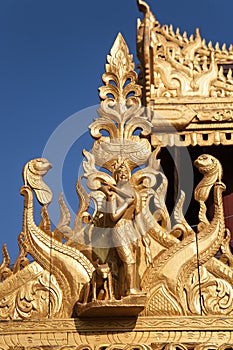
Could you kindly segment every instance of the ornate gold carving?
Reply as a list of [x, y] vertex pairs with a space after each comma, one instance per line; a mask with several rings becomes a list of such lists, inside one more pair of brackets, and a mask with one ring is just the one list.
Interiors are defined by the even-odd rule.
[[44, 183], [42, 179], [43, 177], [48, 171], [52, 166], [51, 165], [46, 159], [42, 158], [38, 158], [30, 161], [26, 164], [23, 170], [23, 177], [25, 186], [30, 186], [35, 192], [37, 199], [42, 205], [46, 205], [50, 203], [52, 199], [52, 193], [48, 186]]
[[[11, 279], [9, 279], [3, 283], [1, 290], [0, 313], [1, 319], [32, 319], [38, 317], [47, 317], [50, 307], [53, 311], [50, 316], [55, 315], [61, 307], [62, 299], [62, 293], [54, 277], [50, 276], [49, 272], [43, 270], [38, 264], [34, 262], [26, 268], [21, 271], [19, 271], [17, 275], [13, 275]], [[8, 293], [4, 293], [3, 289], [4, 287], [8, 289]]]
[[209, 130], [203, 131], [199, 130], [197, 131], [193, 131], [183, 132], [179, 134], [159, 133], [157, 136], [156, 133], [152, 135], [151, 142], [155, 147], [162, 144], [164, 146], [182, 146], [186, 147], [191, 145], [194, 146], [206, 146], [217, 145], [215, 146], [224, 145], [232, 145], [233, 137], [233, 132], [230, 128], [226, 130]]
[[222, 179], [222, 171], [223, 173], [222, 167], [219, 161], [215, 157], [205, 154], [198, 157], [194, 164], [198, 169], [204, 176], [201, 182], [197, 186], [195, 190], [194, 196], [195, 200], [199, 202], [200, 206], [199, 215], [199, 220], [200, 222], [198, 227], [198, 231], [200, 231], [209, 224], [206, 214], [207, 209], [205, 203], [209, 196], [211, 189], [216, 182], [220, 182]]
[[[51, 191], [42, 178], [52, 166], [45, 158], [34, 159], [26, 164], [23, 171], [24, 186], [20, 189], [25, 201], [23, 227], [18, 239], [20, 250], [19, 256], [11, 271], [9, 257], [5, 246], [3, 250], [4, 259], [1, 268], [1, 277], [0, 292], [2, 299], [0, 306], [0, 318], [5, 319], [27, 319], [39, 317], [51, 317], [62, 318], [69, 317], [75, 312], [80, 316], [134, 316], [141, 312], [145, 316], [168, 315], [231, 315], [233, 311], [231, 305], [233, 282], [232, 257], [229, 247], [229, 234], [225, 227], [222, 200], [222, 192], [226, 188], [222, 182], [222, 167], [218, 160], [210, 155], [202, 155], [193, 163], [204, 176], [195, 189], [194, 196], [200, 205], [199, 218], [197, 233], [190, 227], [183, 214], [184, 193], [182, 191], [174, 211], [174, 223], [171, 222], [166, 203], [168, 181], [160, 166], [158, 155], [160, 150], [159, 141], [153, 151], [147, 137], [151, 132], [152, 125], [147, 114], [141, 106], [141, 89], [137, 84], [137, 74], [133, 71], [134, 65], [123, 37], [119, 34], [107, 59], [106, 72], [103, 76], [104, 85], [100, 89], [101, 104], [98, 112], [100, 116], [90, 126], [90, 131], [95, 140], [91, 152], [83, 151], [85, 159], [83, 163], [84, 173], [77, 181], [76, 188], [80, 203], [73, 230], [70, 226], [70, 213], [61, 195], [59, 199], [61, 215], [56, 228], [52, 233], [48, 209], [52, 196]], [[214, 192], [214, 214], [212, 220], [208, 220], [206, 214], [206, 204], [212, 187]], [[198, 34], [193, 44], [185, 46], [186, 60], [195, 57], [196, 48], [200, 46]], [[41, 222], [38, 227], [34, 221], [34, 211], [33, 192], [41, 206]], [[29, 265], [28, 254], [36, 261]], [[94, 214], [90, 210], [90, 202], [94, 202]], [[134, 133], [139, 127], [141, 131], [140, 135]], [[26, 282], [22, 285], [21, 278]], [[12, 290], [13, 282], [16, 287]], [[86, 188], [82, 181], [86, 181]]]
[[[154, 258], [154, 266], [150, 267], [145, 273], [142, 280], [142, 285], [143, 289], [147, 290], [149, 300], [148, 305], [156, 300], [156, 314], [159, 314], [159, 310], [163, 310], [166, 304], [167, 308], [164, 312], [169, 313], [172, 298], [175, 306], [173, 313], [177, 312], [181, 314], [199, 313], [189, 306], [190, 302], [187, 299], [187, 294], [193, 300], [195, 299], [190, 296], [190, 288], [185, 285], [191, 280], [194, 273], [197, 274], [200, 270], [202, 265], [208, 262], [211, 258], [217, 260], [214, 257], [220, 248], [225, 236], [224, 216], [223, 212], [221, 194], [225, 187], [221, 182], [222, 171], [221, 166], [215, 158], [209, 155], [203, 155], [198, 158], [195, 164], [204, 175], [203, 179], [196, 189], [194, 194], [201, 205], [199, 217], [200, 221], [199, 226], [199, 232], [196, 238], [193, 231], [189, 228], [189, 233], [180, 241], [171, 245], [171, 247], [164, 251], [159, 256]], [[215, 208], [215, 214], [210, 224], [205, 216], [205, 202], [207, 199], [212, 185], [214, 189], [215, 196], [214, 200]], [[202, 292], [202, 285], [199, 280], [196, 287], [192, 287], [198, 292], [199, 299]], [[217, 295], [211, 296], [219, 307], [218, 312], [220, 312], [220, 303]], [[149, 305], [148, 311], [146, 308], [145, 313], [151, 314], [151, 310]], [[208, 309], [207, 314], [216, 311]], [[203, 286], [203, 295], [207, 293]], [[229, 315], [231, 308], [226, 308]], [[198, 262], [196, 257], [197, 251], [198, 246]], [[232, 288], [230, 282], [228, 291]], [[166, 239], [169, 241], [169, 234]], [[161, 289], [161, 280], [163, 286]], [[159, 304], [160, 299], [161, 307]]]
[[1, 265], [0, 266], [0, 281], [2, 281], [11, 276], [12, 272], [10, 268], [10, 257], [7, 248], [6, 244], [4, 244], [2, 248], [3, 260]]
[[[221, 137], [217, 134], [221, 128], [232, 129], [232, 111], [231, 107], [233, 92], [232, 66], [233, 62], [233, 55], [232, 44], [227, 51], [225, 43], [220, 49], [218, 42], [214, 48], [211, 42], [206, 44], [205, 40], [201, 38], [199, 29], [188, 38], [186, 32], [180, 33], [179, 27], [174, 31], [172, 25], [161, 25], [151, 12], [148, 5], [143, 0], [138, 0], [139, 9], [144, 13], [144, 19], [138, 23], [137, 46], [138, 56], [141, 63], [141, 83], [144, 87], [143, 98], [145, 105], [153, 109], [152, 122], [155, 133], [161, 134], [160, 143], [165, 146], [169, 144], [164, 139], [164, 133], [171, 138], [176, 138], [176, 130], [182, 135], [185, 140], [185, 144], [177, 140], [175, 144], [179, 146], [197, 144], [203, 146], [215, 144], [233, 144], [233, 140], [220, 131]], [[191, 129], [195, 134], [198, 129], [200, 135], [209, 135], [208, 142], [200, 136], [194, 142], [187, 129]], [[176, 129], [168, 130], [171, 125]], [[208, 128], [213, 130], [208, 132]], [[215, 108], [218, 103], [218, 109]]]
[[[89, 198], [93, 200], [95, 207], [94, 215], [90, 218], [90, 223], [85, 230], [93, 246], [92, 256], [100, 259], [102, 263], [109, 263], [112, 267], [112, 250], [115, 255], [114, 280], [114, 286], [116, 298], [112, 303], [108, 303], [109, 307], [119, 307], [119, 310], [128, 307], [129, 312], [135, 312], [137, 305], [132, 310], [132, 302], [140, 297], [141, 302], [137, 302], [139, 307], [144, 300], [142, 292], [139, 287], [138, 274], [136, 263], [139, 246], [142, 242], [143, 249], [144, 265], [152, 263], [150, 248], [150, 239], [143, 227], [142, 208], [147, 206], [148, 191], [155, 185], [157, 168], [156, 155], [152, 155], [150, 143], [145, 137], [150, 133], [151, 125], [144, 113], [140, 99], [141, 89], [136, 83], [137, 76], [133, 69], [132, 57], [122, 36], [119, 34], [107, 59], [106, 72], [103, 76], [103, 81], [107, 84], [100, 88], [101, 105], [99, 111], [100, 118], [94, 121], [90, 126], [91, 134], [98, 140], [93, 144], [92, 153], [84, 151], [86, 160], [83, 164], [85, 172], [84, 176], [87, 180], [87, 185], [92, 191]], [[89, 204], [89, 200], [81, 186], [81, 179], [78, 179], [78, 190], [83, 201], [83, 210], [78, 212], [76, 223], [81, 222], [83, 215], [87, 216]], [[111, 175], [96, 169], [96, 165], [110, 171]], [[141, 131], [140, 136], [134, 135], [134, 131], [140, 127]], [[141, 165], [145, 165], [149, 159], [148, 166], [141, 170], [136, 169]], [[108, 137], [101, 135], [101, 130], [105, 130], [109, 133]], [[141, 230], [145, 236], [140, 240]], [[132, 175], [133, 168], [138, 170]]]
[[85, 295], [84, 293], [83, 303], [87, 303], [88, 301], [105, 300], [111, 300], [115, 299], [113, 288], [112, 280], [112, 276], [110, 268], [108, 264], [97, 264], [95, 272], [94, 272], [91, 280], [86, 286]]
[[213, 121], [232, 121], [233, 119], [233, 111], [231, 110], [225, 110], [223, 111], [219, 111], [214, 114], [212, 118]]
[[[200, 266], [199, 271], [199, 275], [197, 269], [193, 274], [191, 278], [191, 282], [189, 287], [187, 290], [187, 298], [189, 307], [193, 314], [194, 313], [207, 315], [223, 313], [224, 314], [229, 314], [232, 312], [233, 308], [232, 300], [233, 292], [232, 286], [226, 281], [222, 279], [216, 278], [208, 272], [208, 271], [204, 266]], [[201, 291], [201, 297], [199, 296]]]
[[[49, 163], [46, 159], [40, 158], [31, 161], [25, 165], [23, 175], [25, 184], [21, 189], [21, 194], [25, 197], [23, 229], [18, 239], [20, 250], [20, 254], [14, 265], [13, 270], [8, 277], [4, 272], [8, 267], [6, 248], [3, 249], [4, 257], [2, 268], [4, 278], [8, 278], [0, 285], [0, 293], [2, 297], [0, 308], [0, 319], [23, 319], [43, 317], [65, 317], [72, 315], [74, 304], [78, 301], [82, 287], [91, 277], [94, 267], [90, 261], [79, 251], [62, 243], [58, 234], [58, 230], [63, 231], [65, 225], [69, 225], [69, 216], [64, 203], [60, 197], [61, 213], [61, 219], [55, 232], [51, 232], [49, 218], [47, 208], [52, 198], [52, 194], [49, 188], [44, 182], [42, 178], [52, 166]], [[36, 226], [34, 219], [33, 191], [35, 191], [36, 197], [42, 206], [41, 213], [42, 220], [39, 226]], [[34, 258], [35, 262], [29, 265], [27, 254], [29, 254]], [[14, 292], [9, 290], [10, 286], [14, 286]], [[39, 268], [39, 273], [34, 270]]]
[[[136, 129], [141, 129], [141, 135], [146, 136], [150, 134], [151, 128], [151, 124], [145, 115], [144, 110], [141, 106], [141, 87], [136, 83], [137, 77], [132, 60], [132, 55], [129, 55], [129, 50], [121, 34], [119, 34], [111, 50], [111, 55], [107, 56], [106, 72], [102, 78], [105, 85], [100, 88], [100, 97], [102, 100], [100, 108], [98, 112], [100, 117], [90, 125], [91, 135], [98, 140], [94, 143], [92, 151], [96, 164], [105, 167], [111, 171], [115, 161], [119, 156], [123, 159], [127, 159], [130, 168], [144, 164], [150, 153], [151, 146], [147, 139], [133, 135]], [[105, 130], [109, 133], [109, 137], [102, 136], [101, 130]]]
[[155, 288], [151, 290], [151, 294], [150, 301], [147, 306], [146, 313], [148, 315], [159, 315], [163, 316], [168, 315], [173, 316], [182, 315], [183, 312], [180, 306], [170, 292], [166, 285], [167, 284], [162, 283], [157, 285], [156, 286]]
[[[232, 47], [227, 51], [225, 44], [220, 50], [218, 42], [214, 49], [211, 42], [207, 45], [201, 37], [198, 29], [196, 29], [196, 33], [188, 38], [186, 32], [180, 33], [179, 27], [174, 33], [173, 27], [165, 25], [161, 26], [150, 11], [143, 1], [138, 1], [140, 5], [138, 9], [142, 9], [145, 14], [145, 18], [139, 27], [138, 42], [139, 50], [144, 43], [144, 50], [146, 45], [152, 48], [154, 52], [149, 56], [153, 60], [150, 68], [152, 75], [150, 90], [152, 100], [156, 97], [168, 97], [172, 98], [177, 97], [194, 96], [211, 97], [221, 97], [232, 96], [232, 82], [232, 71], [230, 68], [225, 77], [222, 66], [218, 67], [218, 64], [225, 63], [232, 63], [233, 59]], [[140, 32], [148, 30], [145, 24], [150, 21], [149, 41], [143, 43], [143, 37]], [[146, 60], [149, 57], [145, 56]]]
[[[196, 160], [195, 164], [204, 176], [202, 180], [195, 190], [195, 198], [200, 204], [198, 235], [190, 227], [183, 216], [182, 207], [185, 196], [182, 192], [175, 211], [175, 224], [172, 228], [165, 202], [167, 187], [167, 180], [165, 175], [160, 171], [157, 157], [159, 149], [158, 144], [156, 150], [152, 151], [146, 146], [148, 156], [144, 160], [139, 156], [136, 161], [132, 159], [131, 153], [124, 142], [124, 148], [119, 147], [119, 134], [123, 142], [134, 140], [133, 148], [138, 150], [139, 154], [144, 142], [142, 134], [135, 139], [133, 134], [126, 133], [128, 126], [139, 118], [136, 114], [130, 115], [132, 106], [128, 107], [126, 95], [121, 94], [121, 107], [118, 103], [121, 89], [109, 84], [110, 76], [105, 87], [101, 87], [101, 91], [113, 92], [111, 97], [102, 94], [103, 99], [99, 112], [101, 117], [90, 126], [91, 132], [97, 139], [93, 146], [92, 153], [84, 152], [86, 159], [84, 163], [84, 176], [87, 180], [87, 186], [92, 190], [87, 201], [87, 196], [82, 196], [87, 203], [83, 206], [84, 210], [78, 214], [79, 220], [87, 215], [90, 197], [95, 202], [95, 213], [90, 219], [90, 224], [84, 229], [91, 242], [95, 242], [92, 253], [104, 263], [108, 263], [112, 267], [113, 275], [118, 277], [113, 283], [117, 301], [112, 304], [120, 306], [117, 300], [146, 292], [148, 298], [142, 315], [187, 315], [204, 313], [209, 314], [221, 313], [231, 314], [231, 307], [220, 307], [222, 301], [217, 292], [211, 296], [218, 307], [211, 308], [212, 303], [207, 302], [211, 288], [206, 288], [206, 284], [198, 281], [199, 291], [203, 289], [203, 305], [196, 305], [196, 288], [194, 275], [200, 271], [208, 270], [208, 264], [211, 259], [220, 269], [221, 261], [216, 259], [215, 255], [221, 247], [225, 237], [225, 231], [222, 201], [222, 192], [225, 187], [221, 181], [222, 175], [222, 169], [218, 160], [210, 155], [203, 155]], [[209, 222], [206, 217], [206, 200], [208, 199], [211, 187], [214, 187], [214, 199], [215, 211], [213, 219]], [[116, 72], [111, 66], [118, 54], [117, 46], [126, 46], [121, 37], [116, 40], [106, 70]], [[225, 286], [226, 294], [231, 290], [233, 284], [229, 280], [230, 268], [225, 266], [225, 277], [221, 276], [218, 283]], [[128, 59], [128, 50], [120, 49], [127, 57], [121, 60], [126, 62], [127, 69], [132, 69]], [[116, 249], [117, 256], [113, 256], [106, 242]], [[119, 66], [119, 77], [123, 77], [121, 71], [127, 76], [126, 71]], [[102, 136], [99, 130], [108, 130], [109, 136]], [[97, 165], [111, 172], [111, 174], [96, 169]], [[122, 80], [111, 75], [112, 81], [118, 82]], [[192, 296], [191, 300], [186, 296], [189, 290]], [[137, 165], [144, 165], [144, 169], [138, 169]], [[200, 266], [197, 261], [197, 248], [200, 255], [198, 259]], [[152, 201], [154, 205], [154, 210], [150, 210]], [[115, 150], [103, 153], [107, 149]], [[141, 116], [144, 125], [145, 117]], [[127, 111], [127, 119], [123, 118]], [[116, 266], [111, 264], [112, 258]], [[227, 279], [225, 284], [220, 281]], [[136, 98], [137, 109], [139, 102]]]
[[[183, 213], [185, 194], [181, 192], [174, 211], [174, 222], [172, 222], [166, 204], [168, 181], [160, 166], [159, 154], [161, 143], [172, 145], [199, 144], [202, 131], [192, 132], [191, 125], [208, 119], [204, 112], [196, 115], [192, 104], [184, 108], [178, 105], [173, 108], [181, 118], [179, 123], [171, 112], [170, 117], [180, 130], [187, 128], [184, 140], [180, 140], [180, 135], [166, 135], [166, 124], [162, 119], [156, 124], [163, 128], [162, 141], [160, 130], [152, 136], [153, 149], [148, 139], [152, 131], [151, 115], [143, 110], [141, 103], [141, 89], [138, 84], [133, 62], [123, 37], [119, 34], [107, 59], [106, 72], [103, 76], [104, 85], [100, 89], [101, 104], [98, 117], [90, 126], [90, 131], [95, 140], [91, 152], [83, 151], [85, 158], [83, 163], [84, 173], [77, 181], [76, 189], [80, 202], [73, 229], [70, 225], [70, 213], [61, 195], [59, 199], [61, 214], [56, 228], [52, 233], [48, 209], [53, 194], [42, 178], [52, 166], [45, 158], [34, 159], [26, 164], [23, 171], [24, 185], [21, 189], [24, 200], [23, 228], [18, 238], [20, 252], [12, 269], [6, 246], [3, 247], [3, 261], [0, 267], [0, 319], [12, 321], [0, 323], [1, 340], [0, 345], [3, 349], [51, 349], [55, 350], [114, 349], [130, 350], [177, 349], [230, 349], [233, 343], [232, 308], [233, 286], [233, 257], [229, 248], [230, 232], [225, 228], [222, 197], [225, 186], [222, 182], [222, 167], [217, 159], [207, 154], [198, 157], [194, 164], [203, 176], [193, 193], [200, 206], [197, 233], [187, 222]], [[162, 26], [154, 19], [150, 29], [159, 39], [162, 44], [157, 47], [156, 62], [163, 85], [169, 78], [163, 73], [162, 54], [166, 55], [170, 68], [177, 69], [181, 66], [178, 85], [165, 88], [176, 95], [179, 90], [183, 95], [205, 97], [209, 88], [224, 80], [223, 72], [216, 65], [216, 60], [226, 56], [225, 50], [210, 50], [213, 54], [208, 54], [198, 32], [195, 38], [189, 39]], [[227, 141], [226, 133], [231, 133], [230, 129], [210, 131], [207, 142], [218, 144]], [[212, 120], [216, 122], [231, 122], [231, 107], [224, 113], [216, 103]], [[41, 221], [39, 225], [35, 225], [33, 192], [41, 207]], [[206, 207], [213, 189], [214, 217], [210, 221], [206, 214]], [[146, 21], [150, 21], [149, 7], [140, 0], [139, 5], [145, 10]], [[230, 72], [224, 82], [228, 86], [232, 77]], [[79, 319], [66, 319], [77, 314]], [[29, 253], [35, 262], [29, 262]], [[94, 212], [89, 209], [94, 202]], [[141, 134], [134, 134], [139, 127]], [[217, 78], [213, 80], [217, 70]]]
[[5, 350], [17, 348], [24, 349], [39, 348], [45, 350], [84, 349], [102, 349], [107, 347], [114, 348], [123, 348], [132, 347], [136, 349], [149, 349], [162, 348], [166, 346], [177, 346], [182, 345], [190, 349], [203, 346], [207, 349], [231, 349], [233, 343], [232, 328], [232, 319], [211, 317], [163, 317], [149, 317], [145, 318], [139, 317], [137, 320], [125, 318], [121, 319], [96, 319], [94, 323], [86, 320], [46, 320], [7, 322], [2, 322], [1, 327], [1, 341], [0, 346]]

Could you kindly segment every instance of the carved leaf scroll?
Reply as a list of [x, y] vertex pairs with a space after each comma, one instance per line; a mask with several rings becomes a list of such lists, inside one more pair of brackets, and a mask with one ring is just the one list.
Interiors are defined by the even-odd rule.
[[[134, 64], [125, 41], [120, 33], [119, 33], [111, 50], [111, 54], [107, 56], [106, 72], [103, 76], [103, 82], [106, 84], [100, 88], [101, 105], [98, 111], [99, 117], [90, 126], [91, 135], [98, 140], [94, 144], [92, 150], [97, 165], [105, 167], [111, 171], [114, 162], [120, 157], [127, 160], [131, 168], [144, 164], [150, 155], [151, 147], [147, 139], [142, 139], [133, 133], [139, 128], [141, 131], [141, 136], [146, 136], [150, 134], [151, 130], [151, 124], [148, 119], [143, 108], [141, 106], [141, 87], [137, 83], [137, 74], [134, 70]], [[108, 131], [109, 136], [102, 136], [102, 130]]]

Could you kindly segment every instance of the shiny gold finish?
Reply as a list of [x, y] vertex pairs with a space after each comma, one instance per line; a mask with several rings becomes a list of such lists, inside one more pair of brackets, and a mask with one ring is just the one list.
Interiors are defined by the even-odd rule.
[[[190, 98], [218, 99], [214, 93], [219, 86], [223, 72], [216, 65], [217, 60], [229, 61], [232, 55], [225, 50], [206, 48], [197, 31], [195, 38], [188, 39], [166, 27], [160, 27], [145, 3], [139, 0], [139, 6], [145, 13], [144, 21], [139, 27], [139, 46], [142, 55], [148, 47], [148, 36], [141, 43], [143, 30], [153, 34], [154, 65], [158, 88], [153, 90], [159, 107], [171, 116], [167, 119], [158, 119], [149, 111], [143, 109], [141, 103], [142, 93], [128, 48], [120, 33], [107, 57], [106, 73], [102, 76], [104, 84], [100, 89], [101, 102], [98, 117], [89, 127], [94, 140], [91, 152], [84, 150], [83, 175], [77, 180], [76, 189], [80, 202], [73, 229], [70, 225], [70, 213], [61, 195], [59, 199], [61, 216], [56, 228], [52, 233], [48, 209], [53, 195], [43, 178], [51, 167], [49, 161], [43, 158], [33, 159], [25, 165], [23, 172], [24, 184], [21, 189], [24, 200], [23, 228], [18, 238], [20, 253], [12, 268], [7, 248], [3, 246], [3, 259], [0, 269], [0, 319], [12, 321], [0, 323], [0, 349], [40, 350], [103, 349], [135, 350], [172, 349], [230, 349], [233, 343], [233, 257], [229, 247], [230, 231], [225, 227], [222, 194], [226, 187], [222, 181], [223, 171], [219, 160], [208, 154], [200, 155], [193, 164], [203, 176], [193, 194], [199, 206], [197, 230], [190, 226], [182, 213], [185, 194], [181, 192], [174, 210], [174, 221], [171, 220], [166, 203], [168, 180], [160, 166], [158, 155], [163, 144], [198, 144], [203, 131], [193, 111]], [[212, 116], [212, 99], [206, 112], [198, 118], [204, 122], [209, 121], [211, 140], [217, 144], [222, 142], [221, 128], [213, 132], [211, 128], [217, 123], [231, 126], [231, 108], [222, 112], [217, 108]], [[37, 226], [34, 219], [34, 194], [41, 207], [41, 222]], [[186, 139], [180, 140], [180, 133], [165, 133], [169, 121]], [[179, 71], [176, 76], [180, 84], [175, 87], [171, 67], [175, 66]], [[229, 96], [230, 72], [224, 86], [224, 98]], [[152, 102], [151, 87], [146, 80], [146, 100]], [[207, 205], [211, 202], [213, 209], [213, 218], [207, 218]], [[170, 100], [179, 99], [177, 106], [172, 112]], [[145, 80], [150, 68], [147, 60], [145, 64]], [[160, 44], [155, 51], [157, 42], [154, 37], [159, 38]], [[177, 122], [179, 112], [183, 118]], [[139, 127], [142, 132], [134, 134]], [[94, 202], [94, 213], [90, 206]], [[190, 135], [195, 124], [195, 132]], [[31, 263], [29, 255], [35, 260]], [[141, 44], [145, 45], [143, 52]]]
[[[70, 317], [73, 311], [73, 308], [79, 297], [81, 289], [90, 278], [94, 269], [92, 263], [79, 251], [65, 245], [61, 243], [53, 232], [49, 232], [50, 224], [47, 209], [47, 207], [52, 197], [52, 193], [42, 178], [51, 167], [48, 160], [39, 158], [31, 161], [25, 165], [23, 173], [25, 185], [21, 189], [21, 194], [25, 197], [23, 230], [19, 237], [20, 254], [13, 268], [13, 274], [2, 274], [5, 280], [1, 284], [1, 291], [2, 299], [0, 303], [0, 315], [1, 319], [21, 319], [51, 317]], [[42, 205], [41, 213], [42, 219], [41, 223], [38, 227], [34, 221], [33, 191], [35, 191], [36, 197]], [[4, 260], [1, 268], [7, 268], [7, 255], [4, 247]], [[27, 256], [29, 254], [34, 258], [35, 262], [30, 265]]]
[[229, 317], [165, 317], [141, 317], [137, 319], [124, 317], [120, 319], [105, 318], [92, 320], [80, 319], [67, 319], [57, 320], [53, 319], [30, 321], [18, 321], [4, 322], [0, 323], [1, 342], [1, 346], [4, 350], [8, 349], [21, 350], [32, 350], [36, 349], [43, 350], [60, 350], [87, 349], [94, 350], [103, 348], [109, 350], [113, 349], [126, 350], [130, 349], [134, 350], [139, 349], [166, 349], [176, 345], [179, 349], [181, 348], [210, 350], [215, 349], [224, 350], [232, 348], [233, 342], [233, 319]]
[[[198, 145], [203, 146], [215, 144], [233, 144], [233, 138], [228, 136], [232, 134], [232, 116], [233, 108], [232, 104], [233, 90], [232, 68], [233, 62], [233, 49], [231, 44], [228, 50], [225, 43], [220, 49], [218, 42], [213, 48], [212, 42], [206, 43], [197, 28], [195, 34], [188, 37], [186, 32], [181, 33], [178, 27], [175, 31], [171, 25], [161, 25], [151, 12], [148, 5], [143, 0], [138, 0], [139, 9], [144, 13], [144, 20], [138, 23], [137, 45], [139, 58], [141, 62], [141, 69], [143, 78], [141, 82], [144, 88], [144, 101], [147, 106], [153, 109], [152, 118], [155, 133], [159, 135], [160, 142], [164, 145], [175, 145], [179, 146]], [[167, 130], [171, 124], [174, 128], [173, 132]], [[182, 140], [177, 134], [176, 130], [182, 135]], [[158, 141], [154, 138], [153, 142], [155, 146]]]

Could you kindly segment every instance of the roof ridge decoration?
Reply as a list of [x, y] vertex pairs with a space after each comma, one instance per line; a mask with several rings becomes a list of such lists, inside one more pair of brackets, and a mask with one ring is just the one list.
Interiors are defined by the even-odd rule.
[[[138, 0], [139, 9], [145, 14], [143, 20], [138, 22], [138, 31], [137, 40], [138, 56], [141, 63], [142, 83], [144, 87], [144, 101], [145, 105], [152, 108], [165, 117], [179, 130], [185, 130], [187, 126], [187, 117], [184, 122], [178, 121], [188, 114], [189, 124], [192, 122], [196, 123], [205, 122], [213, 125], [213, 128], [217, 129], [216, 122], [230, 122], [232, 119], [233, 105], [233, 79], [232, 75], [233, 61], [233, 47], [231, 44], [228, 50], [225, 43], [221, 48], [218, 42], [213, 46], [212, 42], [207, 43], [201, 36], [198, 27], [195, 34], [188, 37], [186, 32], [181, 33], [178, 27], [175, 31], [172, 25], [161, 25], [152, 13], [148, 5], [144, 1]], [[232, 139], [227, 141], [222, 135], [220, 141], [218, 141], [219, 137], [213, 138], [213, 143], [232, 144]], [[191, 140], [188, 135], [185, 145], [192, 144]], [[197, 137], [199, 146], [204, 141]], [[176, 104], [172, 113], [171, 103]], [[156, 120], [153, 121], [156, 129]], [[226, 114], [226, 102], [228, 106]], [[229, 125], [225, 127], [230, 130]], [[206, 106], [202, 106], [205, 102]], [[195, 124], [192, 129], [195, 129]]]
[[[205, 39], [201, 38], [199, 28], [196, 28], [195, 35], [187, 36], [187, 32], [181, 33], [179, 29], [173, 30], [173, 26], [163, 25], [161, 26], [149, 9], [148, 4], [145, 12], [151, 24], [154, 24], [150, 34], [150, 44], [153, 49], [154, 57], [154, 65], [156, 73], [155, 82], [155, 88], [157, 97], [180, 97], [191, 96], [218, 97], [216, 96], [227, 97], [233, 95], [233, 87], [232, 70], [230, 67], [226, 77], [224, 76], [222, 65], [218, 69], [218, 64], [233, 64], [233, 47], [231, 44], [228, 51], [224, 43], [220, 49], [218, 41], [214, 48], [211, 41], [207, 45]], [[145, 3], [139, 0], [139, 8], [146, 7]], [[170, 75], [169, 82], [165, 75], [169, 71]], [[168, 63], [163, 67], [163, 61]]]
[[[172, 224], [166, 204], [168, 179], [160, 168], [160, 161], [157, 157], [160, 147], [152, 148], [148, 139], [151, 129], [151, 123], [141, 107], [141, 89], [137, 82], [137, 75], [134, 71], [134, 65], [123, 37], [119, 34], [107, 59], [106, 72], [103, 76], [104, 85], [100, 89], [101, 104], [98, 117], [90, 126], [90, 130], [95, 140], [91, 152], [84, 151], [83, 174], [78, 179], [76, 187], [80, 202], [73, 229], [70, 225], [70, 214], [61, 195], [59, 199], [61, 211], [61, 217], [56, 229], [52, 231], [48, 210], [48, 206], [52, 200], [52, 192], [42, 179], [52, 166], [46, 158], [33, 159], [26, 164], [23, 170], [24, 184], [21, 189], [21, 193], [24, 197], [24, 211], [22, 232], [18, 236], [20, 251], [19, 255], [12, 269], [6, 246], [3, 246], [3, 261], [0, 267], [0, 320], [15, 320], [55, 318], [65, 319], [73, 316], [88, 317], [163, 316], [233, 316], [233, 258], [229, 248], [230, 232], [225, 228], [222, 196], [225, 186], [222, 182], [222, 168], [220, 162], [214, 157], [206, 154], [198, 157], [194, 164], [204, 177], [196, 188], [194, 195], [200, 207], [198, 216], [199, 224], [196, 232], [190, 227], [183, 214], [184, 193], [182, 192], [174, 210], [174, 224]], [[212, 188], [214, 193], [214, 217], [209, 221], [206, 215], [206, 204]], [[41, 223], [37, 225], [34, 219], [34, 196], [41, 206]], [[138, 136], [134, 133], [139, 127], [141, 132]], [[34, 260], [30, 262], [28, 258], [29, 253]], [[82, 185], [85, 178], [86, 188]], [[109, 132], [107, 136], [102, 130]]]

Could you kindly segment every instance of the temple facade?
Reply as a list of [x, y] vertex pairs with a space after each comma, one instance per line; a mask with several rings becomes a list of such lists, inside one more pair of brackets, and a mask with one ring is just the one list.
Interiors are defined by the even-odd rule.
[[[198, 30], [190, 37], [170, 26], [160, 24], [144, 1], [138, 0], [138, 6], [145, 16], [137, 25], [137, 49], [141, 72], [136, 73], [133, 58], [122, 35], [118, 34], [108, 57], [99, 91], [100, 101], [98, 116], [89, 127], [93, 142], [91, 151], [79, 150], [84, 154], [83, 172], [77, 180], [76, 190], [79, 201], [74, 226], [70, 224], [70, 213], [61, 193], [59, 200], [61, 216], [56, 228], [52, 228], [48, 207], [52, 200], [52, 192], [44, 178], [51, 167], [49, 160], [42, 158], [31, 159], [23, 168], [23, 183], [20, 192], [24, 199], [22, 232], [18, 235], [19, 255], [12, 267], [6, 244], [2, 247], [3, 260], [0, 266], [0, 350], [192, 350], [233, 349], [233, 257], [232, 252], [233, 216], [233, 182], [229, 171], [233, 140], [233, 79], [232, 74], [233, 48], [205, 42]], [[35, 206], [40, 206], [40, 225], [35, 224]]]

